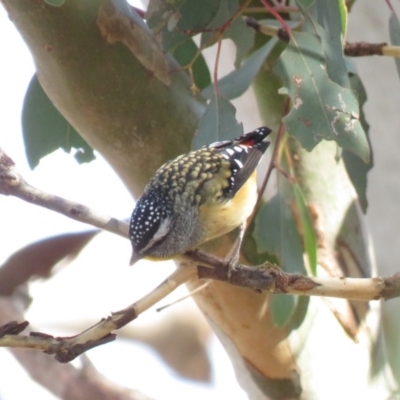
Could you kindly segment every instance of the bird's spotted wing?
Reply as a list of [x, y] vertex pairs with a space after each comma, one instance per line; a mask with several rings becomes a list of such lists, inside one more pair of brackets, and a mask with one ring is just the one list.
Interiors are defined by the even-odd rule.
[[224, 197], [232, 198], [240, 189], [249, 178], [254, 171], [263, 155], [270, 143], [264, 140], [272, 130], [263, 126], [232, 141], [224, 142], [219, 142], [212, 145], [210, 147], [216, 148], [221, 157], [229, 162], [231, 174], [229, 178], [229, 185], [224, 191]]

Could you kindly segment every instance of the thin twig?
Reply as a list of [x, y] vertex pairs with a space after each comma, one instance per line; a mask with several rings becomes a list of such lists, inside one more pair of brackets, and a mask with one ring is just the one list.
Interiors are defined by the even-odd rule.
[[[49, 390], [56, 398], [65, 399], [85, 400], [92, 398], [107, 400], [150, 400], [150, 398], [142, 394], [137, 391], [116, 385], [96, 371], [94, 367], [76, 367], [71, 364], [61, 364], [54, 359], [43, 353], [14, 347], [9, 350], [28, 374], [37, 382]], [[15, 319], [21, 320], [25, 301], [20, 298], [20, 294], [17, 293], [12, 296], [0, 297], [0, 325], [4, 324], [5, 329], [0, 329], [0, 336], [4, 335], [6, 330], [8, 334], [17, 335], [19, 329], [24, 329], [27, 324], [7, 323], [5, 322]]]
[[265, 7], [275, 18], [281, 25], [284, 30], [288, 36], [290, 38], [292, 34], [290, 29], [286, 22], [281, 16], [275, 9], [271, 4], [269, 4], [267, 0], [260, 0], [261, 2]]
[[[400, 46], [391, 46], [384, 42], [382, 43], [374, 43], [360, 42], [350, 43], [346, 42], [343, 49], [345, 56], [357, 57], [370, 56], [376, 55], [400, 58]], [[261, 23], [255, 19], [247, 16], [244, 20], [246, 25], [267, 36], [275, 36], [284, 41], [288, 42], [290, 38], [284, 29], [274, 26]]]
[[250, 27], [256, 31], [262, 33], [263, 35], [270, 36], [276, 36], [281, 40], [287, 42], [291, 39], [290, 38], [288, 34], [283, 28], [279, 28], [275, 26], [271, 25], [263, 24], [254, 18], [250, 17], [245, 17], [244, 20], [245, 24]]
[[116, 339], [116, 335], [114, 331], [119, 329], [135, 319], [141, 314], [164, 298], [178, 287], [196, 275], [196, 269], [186, 264], [175, 271], [155, 289], [136, 302], [124, 309], [113, 313], [108, 317], [103, 319], [93, 326], [75, 336], [69, 337], [57, 337], [39, 332], [32, 332], [28, 335], [20, 335], [19, 332], [26, 326], [26, 322], [19, 324], [15, 322], [9, 323], [4, 327], [0, 327], [0, 332], [4, 333], [0, 337], [0, 347], [27, 348], [39, 350], [55, 355], [56, 360], [63, 363], [71, 361], [88, 350]]
[[129, 228], [127, 223], [112, 217], [107, 216], [79, 203], [73, 202], [38, 189], [28, 184], [18, 171], [12, 159], [0, 148], [0, 194], [7, 195], [11, 195], [33, 204], [52, 210], [73, 219], [93, 226], [119, 235], [127, 238]]
[[[299, 13], [300, 11], [298, 7], [290, 6], [281, 6], [277, 7], [274, 7], [274, 10], [279, 13]], [[247, 14], [262, 14], [269, 13], [271, 12], [264, 7], [248, 7], [244, 13]]]

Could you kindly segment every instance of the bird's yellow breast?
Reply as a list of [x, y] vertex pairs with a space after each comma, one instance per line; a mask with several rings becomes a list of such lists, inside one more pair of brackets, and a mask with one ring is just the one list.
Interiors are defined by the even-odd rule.
[[225, 202], [200, 205], [199, 212], [199, 219], [205, 228], [207, 233], [207, 240], [220, 236], [231, 231], [245, 222], [252, 212], [257, 201], [256, 171], [250, 177], [233, 198]]

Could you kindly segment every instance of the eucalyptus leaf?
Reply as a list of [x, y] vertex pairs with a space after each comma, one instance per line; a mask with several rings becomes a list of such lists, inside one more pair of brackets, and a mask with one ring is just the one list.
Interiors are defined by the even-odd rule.
[[232, 40], [236, 47], [235, 68], [239, 68], [241, 62], [248, 52], [250, 51], [254, 44], [255, 36], [255, 32], [252, 28], [248, 27], [240, 16], [234, 20], [232, 24], [224, 33], [224, 38], [228, 38]]
[[262, 253], [267, 252], [277, 257], [279, 261], [279, 266], [287, 272], [306, 274], [303, 257], [303, 252], [301, 240], [293, 215], [282, 194], [278, 192], [275, 196], [266, 203], [261, 206], [256, 216], [253, 236], [256, 242], [258, 252]]
[[220, 0], [178, 0], [174, 1], [162, 0], [150, 0], [146, 14], [146, 18], [148, 25], [159, 39], [162, 44], [165, 51], [171, 51], [177, 46], [187, 41], [194, 35], [205, 29], [215, 17], [219, 8]]
[[44, 0], [46, 3], [50, 5], [55, 7], [59, 7], [63, 6], [66, 1], [67, 0]]
[[229, 21], [234, 14], [238, 11], [239, 7], [239, 0], [220, 0], [215, 2], [218, 4], [218, 8], [213, 18], [208, 24], [205, 28], [206, 31], [202, 33], [200, 46], [203, 48], [214, 44], [218, 38], [218, 35], [216, 35], [216, 29], [220, 28]]
[[234, 43], [236, 47], [236, 52], [235, 67], [238, 68], [242, 59], [250, 50], [254, 46], [255, 34], [254, 30], [247, 26], [240, 16], [233, 18], [239, 9], [240, 5], [238, 0], [218, 0], [218, 9], [213, 18], [205, 28], [201, 36], [201, 47], [203, 48], [211, 46], [218, 40], [218, 34], [217, 30], [224, 27], [223, 38], [230, 38]]
[[76, 149], [75, 157], [79, 163], [92, 161], [95, 157], [92, 149], [87, 143], [62, 115], [55, 107], [42, 88], [35, 74], [28, 87], [23, 104], [22, 115], [22, 128], [26, 154], [29, 166], [33, 169], [39, 164], [40, 159], [60, 148], [69, 153], [73, 148]]
[[[364, 163], [361, 159], [350, 152], [345, 150], [342, 155], [349, 177], [357, 193], [361, 207], [364, 213], [367, 211], [368, 204], [367, 195], [367, 174], [373, 166], [373, 154], [371, 149], [371, 155], [369, 163]], [[367, 102], [367, 95], [363, 85], [357, 74], [350, 74], [350, 81], [352, 89], [358, 96], [358, 100], [360, 104], [360, 121], [366, 133], [368, 142], [369, 140], [369, 125], [366, 120], [362, 107]]]
[[[252, 54], [240, 67], [240, 68], [230, 73], [218, 81], [218, 89], [220, 94], [229, 99], [233, 99], [240, 96], [249, 88], [264, 62], [266, 58], [276, 44], [278, 40], [277, 38], [273, 38]], [[214, 85], [212, 84], [202, 91], [203, 96], [209, 99], [213, 95], [214, 89]]]
[[345, 21], [341, 7], [343, 0], [319, 0], [311, 5], [307, 8], [301, 8], [305, 19], [305, 30], [310, 33], [317, 35], [321, 41], [322, 47], [326, 62], [327, 75], [336, 83], [346, 88], [350, 87], [343, 51], [342, 43], [343, 39], [343, 30], [347, 29], [344, 25]]
[[291, 40], [276, 64], [275, 71], [284, 81], [284, 89], [289, 95], [292, 101], [292, 108], [288, 115], [283, 119], [287, 130], [290, 135], [298, 139], [304, 148], [310, 151], [322, 140], [334, 140], [343, 148], [353, 152], [367, 163], [370, 157], [370, 150], [368, 141], [359, 120], [359, 106], [356, 96], [350, 89], [344, 88], [331, 80], [327, 74], [326, 63], [321, 43], [316, 36], [308, 33], [301, 33], [293, 32]]
[[[389, 20], [389, 32], [390, 36], [391, 44], [395, 46], [400, 46], [400, 24], [399, 20], [396, 15], [396, 14], [392, 13]], [[398, 58], [394, 58], [394, 59], [399, 77], [400, 75], [400, 59]]]
[[197, 57], [192, 66], [192, 70], [194, 82], [197, 88], [201, 90], [210, 85], [211, 83], [211, 76], [208, 67], [202, 54], [198, 55], [198, 48], [192, 39], [190, 39], [179, 45], [173, 50], [173, 55], [178, 62], [182, 67], [185, 67], [191, 63], [195, 56]]
[[216, 95], [214, 94], [211, 99], [201, 120], [196, 134], [193, 140], [192, 147], [194, 150], [213, 142], [227, 140], [243, 135], [243, 126], [237, 122], [235, 115], [236, 113], [236, 109], [229, 100], [220, 95]]
[[297, 207], [299, 212], [299, 216], [302, 230], [303, 240], [305, 251], [307, 255], [309, 264], [310, 265], [311, 273], [316, 277], [317, 259], [317, 239], [307, 207], [300, 187], [298, 184], [294, 184], [293, 187]]
[[280, 327], [284, 326], [290, 319], [294, 311], [296, 304], [296, 296], [284, 294], [276, 294], [271, 298], [270, 308], [275, 326]]

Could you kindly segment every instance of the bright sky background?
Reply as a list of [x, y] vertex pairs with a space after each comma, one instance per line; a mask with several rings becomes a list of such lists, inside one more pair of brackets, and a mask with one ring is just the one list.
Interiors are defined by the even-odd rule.
[[[54, 334], [69, 334], [68, 327], [79, 325], [83, 328], [114, 311], [129, 305], [164, 279], [172, 270], [172, 266], [165, 263], [150, 264], [128, 268], [130, 245], [128, 241], [110, 234], [104, 233], [95, 238], [90, 246], [85, 249], [79, 260], [61, 271], [51, 280], [32, 284], [31, 294], [35, 299], [26, 317], [37, 328]], [[0, 145], [16, 163], [23, 176], [33, 185], [50, 192], [93, 207], [104, 213], [120, 218], [129, 216], [134, 204], [128, 192], [104, 160], [100, 158], [89, 164], [79, 166], [71, 156], [59, 151], [47, 157], [34, 171], [30, 171], [25, 157], [20, 122], [21, 107], [26, 89], [35, 69], [30, 54], [13, 25], [8, 19], [4, 9], [0, 7], [0, 47], [2, 54], [0, 73]], [[248, 398], [236, 382], [231, 365], [219, 342], [214, 337], [210, 344], [214, 368], [212, 385], [196, 385], [180, 379], [162, 363], [153, 351], [143, 346], [118, 340], [112, 344], [102, 346], [87, 353], [97, 369], [107, 377], [124, 386], [140, 390], [145, 394], [158, 399], [222, 399], [242, 400]], [[36, 240], [59, 233], [88, 229], [83, 225], [47, 210], [27, 204], [15, 198], [0, 196], [0, 263], [18, 249]], [[6, 349], [0, 349], [0, 400], [10, 400], [27, 398], [54, 399], [52, 395], [31, 380]], [[151, 310], [133, 324], [149, 323], [163, 316]], [[179, 298], [182, 294], [173, 294], [173, 299]], [[191, 307], [189, 299], [186, 307]], [[89, 323], [86, 318], [93, 318]], [[157, 384], [153, 384], [156, 376]], [[172, 300], [165, 300], [165, 304]]]

